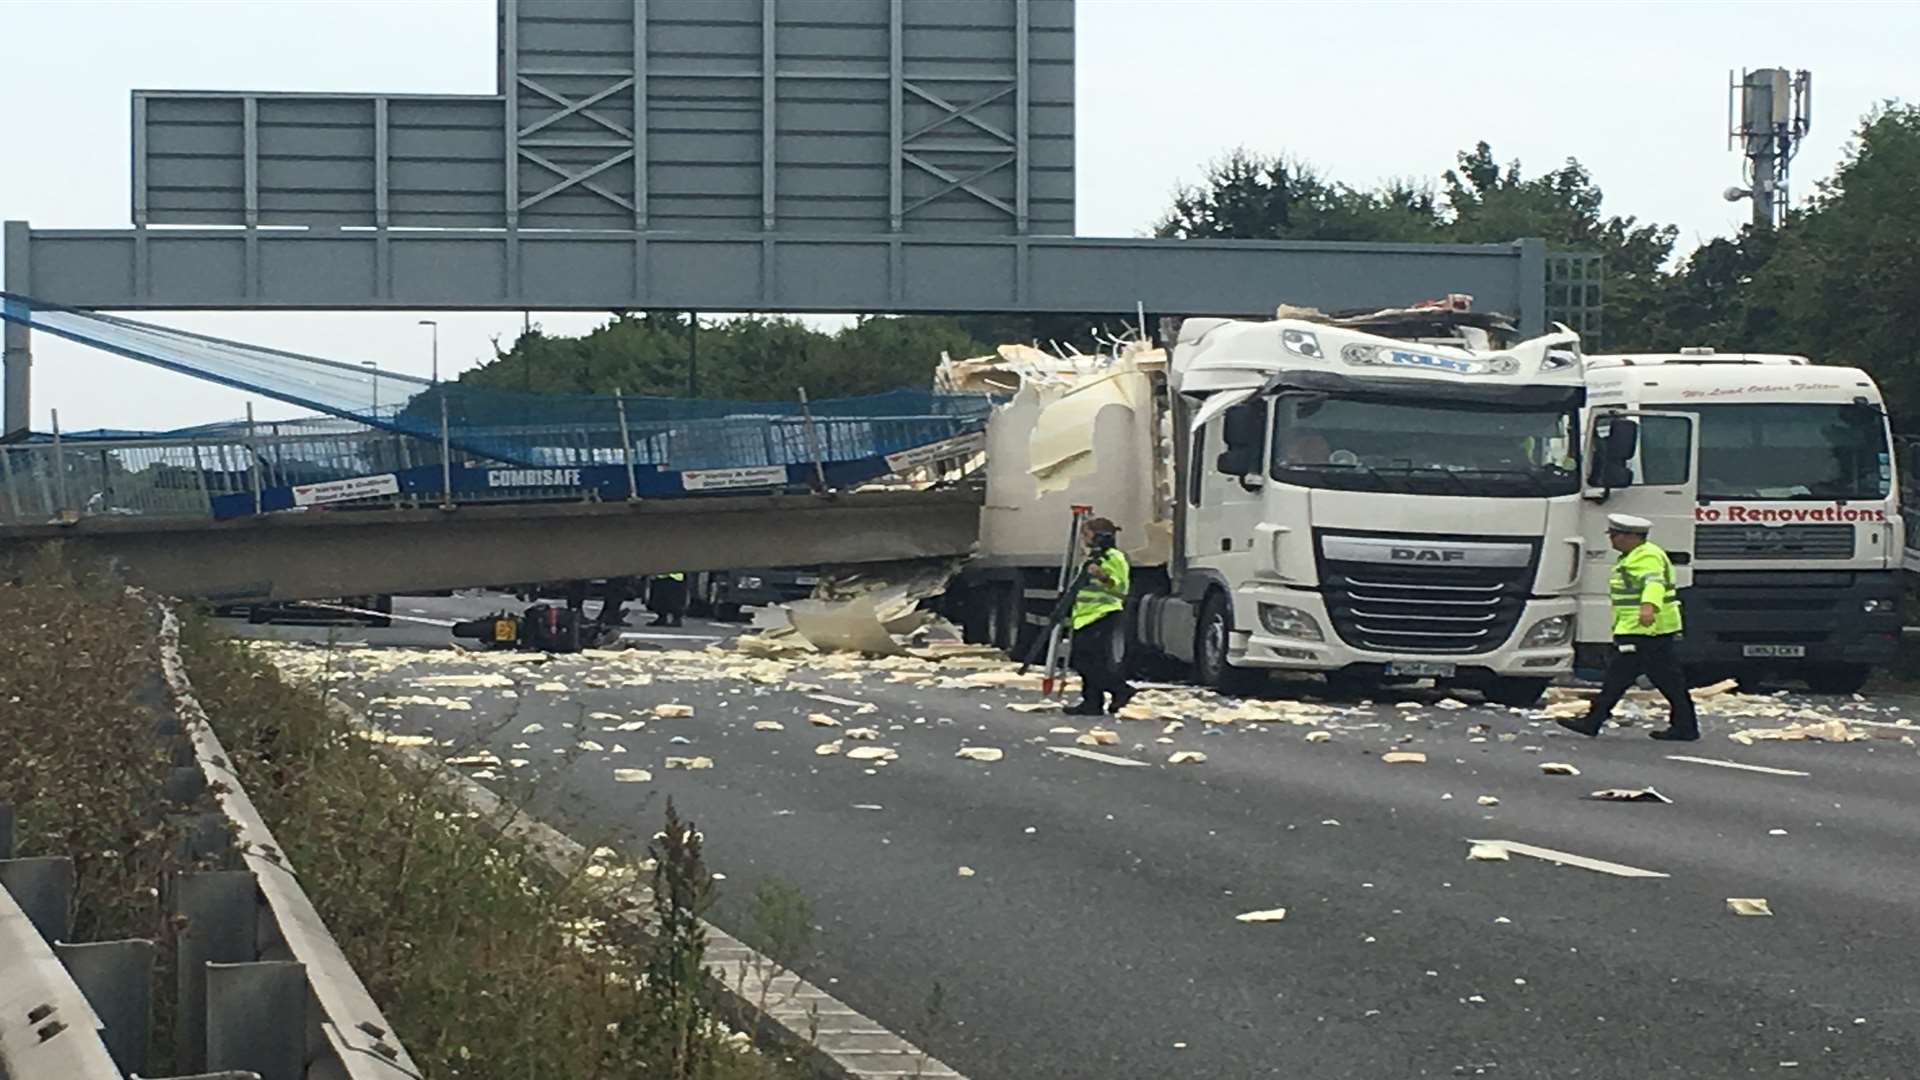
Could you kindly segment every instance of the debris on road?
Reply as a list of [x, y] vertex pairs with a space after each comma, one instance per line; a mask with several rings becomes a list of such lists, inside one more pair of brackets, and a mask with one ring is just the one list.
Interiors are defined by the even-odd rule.
[[860, 746], [847, 751], [845, 755], [851, 760], [864, 761], [891, 761], [898, 759], [898, 751], [890, 747], [874, 746]]
[[1059, 701], [1043, 701], [1041, 702], [1029, 702], [1013, 703], [1008, 706], [1009, 710], [1025, 713], [1032, 713], [1058, 711], [1064, 709], [1064, 703]]
[[819, 744], [814, 748], [814, 753], [819, 756], [831, 756], [841, 753], [843, 742], [837, 739], [826, 743]]
[[1654, 802], [1671, 805], [1672, 800], [1650, 787], [1636, 789], [1620, 788], [1601, 789], [1592, 792], [1587, 798], [1602, 801], [1639, 802]]
[[663, 703], [654, 706], [652, 711], [654, 716], [661, 718], [690, 718], [696, 713], [692, 705], [676, 703]]
[[1568, 776], [1580, 776], [1580, 769], [1570, 764], [1559, 762], [1542, 762], [1539, 767], [1541, 772], [1549, 775]]
[[824, 713], [810, 713], [807, 718], [811, 726], [833, 728], [842, 726], [841, 720]]
[[490, 752], [482, 752], [474, 754], [446, 758], [446, 764], [458, 766], [496, 766], [501, 764], [500, 758]]
[[784, 724], [776, 720], [767, 719], [754, 721], [752, 725], [753, 730], [775, 732], [784, 730]]
[[876, 729], [867, 727], [849, 728], [845, 732], [845, 737], [849, 739], [865, 741], [875, 740], [879, 737], [879, 733]]
[[1470, 846], [1468, 859], [1478, 861], [1509, 861], [1510, 856], [1506, 848], [1502, 845], [1486, 843], [1475, 843]]
[[991, 747], [962, 747], [956, 752], [956, 757], [964, 759], [982, 762], [996, 762], [1002, 759], [1004, 755], [1002, 749]]
[[664, 761], [665, 768], [670, 769], [703, 770], [713, 768], [714, 762], [710, 757], [702, 756], [692, 757], [667, 757]]
[[357, 730], [356, 734], [367, 741], [402, 747], [416, 747], [432, 745], [437, 741], [431, 736], [399, 734], [375, 728]]
[[971, 877], [975, 876], [975, 871], [969, 866], [962, 865], [957, 868], [957, 876], [962, 877]]
[[1203, 752], [1197, 751], [1177, 751], [1168, 757], [1168, 764], [1175, 765], [1204, 763], [1207, 759], [1207, 755]]
[[1478, 805], [1485, 807], [1493, 807], [1500, 805], [1500, 798], [1490, 795], [1481, 795], [1476, 800]]
[[1095, 727], [1075, 739], [1077, 744], [1086, 746], [1115, 745], [1120, 741], [1117, 733], [1110, 730]]
[[648, 769], [634, 768], [616, 768], [613, 773], [614, 782], [625, 783], [643, 783], [652, 781], [652, 774]]
[[1392, 751], [1382, 755], [1380, 760], [1384, 763], [1390, 764], [1415, 763], [1423, 763], [1427, 762], [1427, 756], [1424, 752], [1414, 751]]
[[1332, 736], [1330, 732], [1323, 730], [1316, 730], [1307, 733], [1304, 737], [1304, 741], [1311, 743], [1324, 743], [1332, 740]]
[[536, 691], [557, 693], [565, 693], [571, 690], [566, 684], [556, 681], [549, 681], [537, 684], [534, 688]]
[[1833, 718], [1824, 720], [1773, 728], [1745, 729], [1728, 734], [1731, 741], [1750, 746], [1756, 741], [1800, 741], [1804, 740], [1841, 743], [1870, 738], [1867, 734], [1853, 730], [1842, 718]]
[[645, 720], [630, 720], [614, 726], [614, 730], [621, 732], [628, 732], [642, 730], [646, 725]]
[[1073, 735], [1079, 733], [1077, 728], [1071, 726], [1061, 725], [1049, 729], [1049, 734], [1060, 735]]
[[604, 752], [605, 748], [603, 745], [593, 740], [582, 740], [576, 744], [577, 748], [583, 751], [593, 753]]
[[506, 675], [491, 672], [475, 674], [455, 674], [423, 676], [410, 680], [410, 685], [422, 688], [445, 687], [480, 688], [509, 688], [514, 686], [514, 680]]
[[1247, 923], [1266, 923], [1283, 921], [1288, 913], [1286, 908], [1269, 909], [1244, 912], [1235, 916], [1236, 921]]
[[1781, 828], [1773, 828], [1768, 831], [1768, 835], [1777, 837], [1789, 835], [1788, 830]]
[[1729, 911], [1738, 916], [1754, 916], [1769, 917], [1773, 915], [1768, 901], [1763, 898], [1728, 898], [1726, 902]]

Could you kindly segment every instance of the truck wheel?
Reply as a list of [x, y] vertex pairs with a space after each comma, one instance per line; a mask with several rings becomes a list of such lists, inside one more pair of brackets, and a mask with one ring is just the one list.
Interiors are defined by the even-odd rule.
[[1871, 666], [1860, 664], [1834, 664], [1817, 667], [1806, 674], [1806, 681], [1812, 692], [1824, 694], [1851, 694], [1859, 692], [1866, 684], [1871, 674]]
[[1237, 695], [1251, 693], [1266, 681], [1264, 672], [1233, 667], [1227, 660], [1228, 644], [1233, 628], [1230, 602], [1224, 592], [1214, 591], [1209, 594], [1203, 605], [1196, 631], [1194, 670], [1198, 681], [1203, 685], [1227, 694]]
[[718, 603], [711, 606], [711, 617], [716, 621], [725, 623], [746, 622], [751, 622], [751, 617], [743, 617], [743, 608], [741, 604], [727, 603]]
[[1482, 694], [1488, 702], [1512, 708], [1530, 708], [1538, 704], [1552, 681], [1547, 678], [1500, 678], [1482, 688]]
[[393, 606], [393, 599], [391, 595], [382, 595], [374, 598], [370, 606], [374, 610], [381, 613], [381, 616], [368, 618], [369, 625], [374, 628], [391, 628], [393, 621], [391, 617]]

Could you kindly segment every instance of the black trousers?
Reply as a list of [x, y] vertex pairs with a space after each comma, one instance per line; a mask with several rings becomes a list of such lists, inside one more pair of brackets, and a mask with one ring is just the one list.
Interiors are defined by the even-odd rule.
[[1069, 665], [1082, 679], [1082, 707], [1106, 709], [1108, 693], [1130, 696], [1132, 689], [1124, 678], [1126, 623], [1123, 612], [1114, 612], [1072, 632]]
[[679, 625], [689, 605], [689, 590], [686, 580], [675, 580], [655, 576], [650, 585], [648, 608], [655, 613], [657, 621], [670, 625]]
[[1679, 634], [1653, 636], [1625, 635], [1617, 638], [1601, 689], [1588, 714], [1589, 718], [1606, 719], [1637, 677], [1644, 674], [1667, 701], [1670, 711], [1670, 728], [1682, 732], [1698, 732], [1696, 713], [1676, 651]]

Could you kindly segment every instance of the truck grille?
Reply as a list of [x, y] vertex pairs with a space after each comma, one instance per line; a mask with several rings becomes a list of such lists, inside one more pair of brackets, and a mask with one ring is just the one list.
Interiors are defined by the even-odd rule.
[[1855, 528], [1848, 524], [1797, 524], [1771, 527], [1755, 525], [1715, 524], [1696, 526], [1695, 560], [1728, 559], [1847, 559], [1855, 554]]
[[1418, 567], [1326, 560], [1323, 564], [1324, 593], [1334, 627], [1341, 638], [1354, 647], [1393, 652], [1470, 654], [1492, 651], [1510, 638], [1525, 603], [1530, 567]]

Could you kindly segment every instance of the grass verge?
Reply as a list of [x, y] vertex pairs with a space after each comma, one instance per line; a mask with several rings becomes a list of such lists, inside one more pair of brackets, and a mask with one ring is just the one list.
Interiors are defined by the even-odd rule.
[[714, 1023], [698, 992], [700, 940], [687, 927], [712, 890], [692, 825], [674, 820], [654, 841], [655, 904], [647, 920], [667, 932], [649, 938], [612, 916], [626, 894], [594, 870], [561, 879], [527, 845], [479, 820], [426, 772], [374, 750], [326, 706], [326, 678], [311, 686], [290, 684], [264, 659], [217, 634], [205, 619], [183, 619], [182, 647], [197, 694], [255, 802], [281, 842], [325, 921], [414, 1058], [430, 1076], [760, 1080], [790, 1073], [780, 1060], [761, 1055]]

